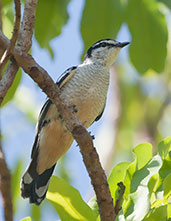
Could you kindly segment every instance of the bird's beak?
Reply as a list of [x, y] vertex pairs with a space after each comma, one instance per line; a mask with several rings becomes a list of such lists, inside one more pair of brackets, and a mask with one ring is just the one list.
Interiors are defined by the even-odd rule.
[[124, 43], [119, 42], [117, 45], [117, 47], [123, 48], [124, 47], [129, 44], [131, 43], [129, 42], [122, 42]]

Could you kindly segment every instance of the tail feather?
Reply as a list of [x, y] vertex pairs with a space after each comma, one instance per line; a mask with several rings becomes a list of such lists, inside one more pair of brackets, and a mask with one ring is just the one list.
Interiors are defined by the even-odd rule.
[[34, 203], [37, 205], [38, 205], [42, 202], [46, 195], [46, 191], [47, 192], [50, 179], [56, 164], [50, 168], [46, 170], [41, 174], [40, 175], [35, 172], [36, 171], [35, 169], [33, 174], [33, 159], [28, 169], [25, 173], [22, 178], [21, 185], [21, 194], [23, 198], [29, 198], [30, 202], [30, 203]]

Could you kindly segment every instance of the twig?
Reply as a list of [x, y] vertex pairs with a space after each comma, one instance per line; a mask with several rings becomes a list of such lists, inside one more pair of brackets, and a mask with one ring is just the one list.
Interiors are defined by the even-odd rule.
[[37, 2], [39, 0], [26, 0], [25, 6], [24, 9], [24, 13], [21, 28], [20, 34], [19, 35], [18, 46], [20, 46], [22, 50], [23, 51], [27, 52], [31, 48], [32, 42], [32, 37], [34, 29], [35, 19], [36, 8]]
[[125, 187], [123, 183], [121, 182], [117, 184], [119, 188], [118, 191], [119, 195], [115, 205], [115, 211], [116, 217], [118, 215], [120, 210], [121, 210], [121, 205], [123, 198], [124, 193], [125, 191]]
[[14, 25], [13, 34], [11, 39], [9, 48], [9, 52], [12, 52], [18, 38], [19, 30], [20, 26], [21, 14], [21, 5], [20, 0], [14, 0], [15, 6], [15, 18]]
[[11, 187], [10, 183], [11, 179], [10, 175], [6, 162], [5, 157], [2, 150], [1, 141], [1, 134], [0, 136], [0, 189], [2, 196], [3, 205], [4, 211], [4, 215], [5, 221], [12, 221], [13, 219], [13, 211], [12, 204]]
[[16, 43], [18, 36], [20, 24], [21, 13], [21, 9], [20, 0], [14, 0], [15, 6], [15, 15], [14, 26], [12, 38], [11, 38], [9, 46], [4, 53], [1, 59], [0, 64], [0, 76], [2, 72], [5, 65], [10, 58], [11, 58], [12, 54], [11, 54]]
[[[21, 27], [18, 41], [18, 45], [21, 47], [22, 51], [27, 51], [30, 49], [32, 42], [32, 36], [34, 28], [35, 15], [36, 11], [37, 0], [26, 0], [25, 6], [24, 9], [24, 13]], [[2, 79], [0, 85], [0, 104], [1, 104], [7, 92], [12, 84], [17, 72], [19, 68], [17, 64], [13, 62], [11, 62], [4, 75], [5, 79]], [[0, 46], [1, 53], [6, 50], [7, 47], [4, 47], [2, 43]], [[9, 78], [9, 81], [5, 80]]]
[[[70, 131], [77, 142], [79, 144], [82, 155], [93, 186], [96, 193], [98, 205], [99, 205], [99, 210], [102, 221], [115, 221], [115, 213], [113, 205], [113, 200], [109, 190], [106, 176], [102, 168], [96, 151], [93, 145], [92, 139], [90, 135], [82, 125], [80, 121], [72, 111], [73, 111], [67, 100], [63, 97], [62, 97], [59, 89], [45, 70], [36, 63], [32, 56], [26, 53], [22, 52], [20, 48], [16, 46], [13, 54], [19, 66], [21, 66], [26, 73], [32, 78], [54, 103], [57, 107], [59, 112], [62, 116], [64, 120], [69, 131]], [[0, 46], [4, 47], [8, 47], [8, 39], [0, 32]]]

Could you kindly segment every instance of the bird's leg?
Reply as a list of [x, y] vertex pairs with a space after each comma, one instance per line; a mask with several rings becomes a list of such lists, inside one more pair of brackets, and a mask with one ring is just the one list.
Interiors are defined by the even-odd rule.
[[78, 111], [78, 110], [75, 104], [73, 106], [72, 104], [73, 112], [73, 113], [77, 113]]
[[95, 140], [95, 135], [91, 135], [91, 132], [89, 132], [89, 133], [92, 138], [92, 140]]

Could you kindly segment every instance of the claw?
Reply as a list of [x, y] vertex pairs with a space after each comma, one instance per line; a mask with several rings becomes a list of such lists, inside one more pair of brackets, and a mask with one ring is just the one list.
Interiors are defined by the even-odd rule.
[[77, 105], [73, 105], [73, 112], [76, 113], [78, 112], [78, 110], [76, 106]]
[[91, 135], [91, 132], [89, 132], [89, 133], [93, 140], [95, 139], [95, 135]]

